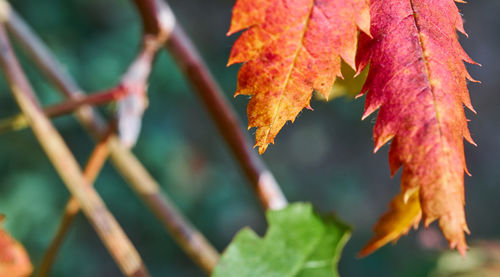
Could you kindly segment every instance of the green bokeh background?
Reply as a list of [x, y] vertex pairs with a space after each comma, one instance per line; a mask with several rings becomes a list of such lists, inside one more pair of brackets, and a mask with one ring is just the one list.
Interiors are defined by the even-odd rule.
[[[373, 156], [371, 132], [375, 117], [360, 121], [364, 99], [353, 100], [340, 98], [329, 103], [312, 101], [314, 112], [303, 111], [294, 124], [287, 124], [263, 158], [276, 177], [290, 201], [311, 201], [320, 211], [333, 212], [354, 227], [353, 237], [346, 247], [340, 266], [341, 276], [425, 276], [432, 270], [440, 253], [446, 250], [446, 242], [440, 237], [435, 224], [427, 231], [414, 232], [400, 240], [396, 246], [389, 246], [364, 259], [356, 259], [356, 253], [370, 237], [373, 224], [399, 189], [399, 175], [391, 180], [387, 160], [388, 146]], [[169, 55], [163, 51], [159, 56], [149, 84], [150, 106], [144, 117], [143, 131], [134, 151], [163, 188], [186, 215], [219, 250], [223, 250], [237, 231], [247, 225], [262, 234], [265, 228], [264, 216], [245, 179], [198, 99], [177, 69]], [[90, 92], [109, 88], [116, 84], [137, 51], [140, 33], [139, 19], [130, 0], [12, 0], [12, 4], [46, 42], [62, 63], [84, 89]], [[468, 241], [500, 239], [500, 200], [500, 170], [500, 93], [499, 17], [500, 1], [476, 0], [461, 6], [470, 38], [460, 37], [465, 49], [482, 67], [469, 67], [472, 75], [484, 83], [470, 85], [472, 102], [479, 115], [468, 112], [471, 132], [479, 147], [466, 146], [468, 166], [474, 177], [466, 177], [466, 211], [472, 234]], [[0, 212], [7, 215], [6, 228], [25, 245], [34, 263], [38, 264], [58, 225], [63, 208], [69, 195], [30, 130], [0, 135]], [[96, 183], [97, 189], [140, 252], [153, 276], [202, 276], [202, 272], [188, 259], [111, 166], [107, 165]], [[235, 37], [226, 38], [233, 0], [175, 0], [170, 3], [179, 20], [196, 45], [244, 123], [247, 97], [233, 98], [238, 66], [226, 67], [226, 61]], [[55, 265], [52, 276], [121, 276], [119, 271], [84, 217], [80, 215], [72, 229]], [[94, 144], [72, 116], [67, 116], [53, 121], [80, 163], [84, 164]], [[37, 71], [29, 61], [21, 55], [23, 65], [43, 103], [47, 105], [61, 101], [59, 94]], [[2, 78], [0, 82], [0, 117], [16, 114], [18, 110]]]

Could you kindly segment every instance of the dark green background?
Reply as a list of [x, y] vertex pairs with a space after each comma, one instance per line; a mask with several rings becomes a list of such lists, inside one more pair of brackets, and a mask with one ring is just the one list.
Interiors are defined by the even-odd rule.
[[[365, 259], [356, 259], [356, 253], [371, 236], [371, 228], [399, 189], [399, 175], [390, 180], [386, 147], [373, 156], [371, 132], [375, 117], [360, 121], [364, 100], [339, 99], [329, 103], [313, 101], [314, 112], [304, 111], [294, 123], [286, 126], [263, 157], [281, 185], [290, 201], [310, 201], [321, 211], [332, 211], [354, 227], [353, 237], [346, 247], [340, 266], [341, 276], [425, 276], [432, 270], [439, 255], [447, 246], [434, 225], [428, 231], [410, 234], [394, 246], [386, 247]], [[245, 179], [192, 90], [180, 74], [167, 53], [161, 52], [150, 82], [150, 108], [145, 114], [143, 131], [134, 151], [188, 218], [222, 251], [241, 227], [250, 226], [261, 234], [265, 229], [264, 217]], [[139, 43], [140, 25], [131, 1], [121, 0], [15, 0], [11, 3], [41, 36], [82, 87], [89, 92], [105, 89], [115, 85], [135, 54]], [[476, 0], [461, 6], [470, 38], [460, 37], [465, 49], [482, 67], [469, 67], [473, 76], [484, 83], [470, 85], [472, 102], [479, 115], [468, 112], [471, 132], [479, 147], [466, 146], [468, 165], [473, 177], [466, 177], [466, 212], [472, 234], [468, 241], [498, 239], [500, 235], [500, 202], [498, 198], [500, 191], [500, 93], [499, 17], [500, 1]], [[6, 228], [26, 246], [34, 263], [38, 263], [58, 224], [68, 193], [30, 131], [26, 130], [0, 135], [0, 212], [7, 215]], [[153, 276], [202, 276], [201, 271], [186, 257], [147, 209], [134, 195], [111, 166], [107, 165], [96, 183], [97, 189], [140, 252]], [[235, 36], [226, 38], [233, 0], [175, 0], [170, 3], [179, 20], [195, 43], [244, 123], [247, 97], [232, 97], [236, 84], [237, 65], [226, 69], [225, 64]], [[119, 271], [84, 217], [79, 215], [55, 265], [53, 276], [120, 276]], [[72, 116], [53, 121], [82, 165], [93, 148], [93, 143]], [[23, 65], [44, 104], [57, 103], [62, 99], [26, 58], [22, 57]], [[0, 116], [5, 117], [19, 112], [2, 78], [0, 84]], [[431, 249], [425, 246], [428, 240], [436, 242]]]

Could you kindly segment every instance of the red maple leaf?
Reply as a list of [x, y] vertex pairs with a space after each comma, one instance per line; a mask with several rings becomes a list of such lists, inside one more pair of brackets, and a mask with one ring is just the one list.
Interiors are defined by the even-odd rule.
[[[359, 51], [359, 69], [370, 63], [370, 71], [363, 90], [367, 94], [363, 119], [378, 109], [377, 121], [374, 128], [375, 152], [392, 138], [389, 156], [390, 169], [393, 175], [399, 168], [403, 167], [401, 186], [403, 203], [384, 216], [378, 225], [390, 224], [404, 209], [408, 210], [415, 205], [403, 205], [418, 190], [423, 219], [425, 227], [437, 220], [451, 247], [464, 254], [467, 248], [464, 232], [469, 232], [466, 222], [464, 210], [464, 172], [467, 172], [464, 154], [463, 138], [474, 144], [469, 133], [463, 105], [472, 110], [466, 83], [466, 79], [472, 80], [465, 67], [464, 62], [474, 63], [463, 50], [458, 41], [456, 29], [465, 34], [462, 19], [453, 0], [372, 0], [370, 5], [372, 22], [370, 31], [374, 39], [362, 34]], [[414, 213], [413, 220], [407, 220], [407, 227], [402, 229], [398, 236], [393, 236], [394, 241], [414, 224], [418, 214]], [[387, 237], [387, 231], [377, 231], [377, 238]], [[372, 247], [379, 240], [375, 239], [366, 248], [372, 250], [381, 246]]]

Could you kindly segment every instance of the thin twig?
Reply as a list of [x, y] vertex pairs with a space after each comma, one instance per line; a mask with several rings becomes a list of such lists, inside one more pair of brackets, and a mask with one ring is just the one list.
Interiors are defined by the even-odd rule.
[[[111, 159], [114, 165], [134, 190], [150, 208], [181, 247], [190, 257], [198, 265], [206, 272], [210, 273], [217, 263], [219, 255], [215, 249], [198, 230], [193, 227], [178, 211], [172, 202], [161, 189], [159, 185], [129, 149], [123, 145], [115, 135], [109, 139], [109, 147]], [[16, 39], [20, 42], [22, 47], [46, 76], [53, 82], [68, 99], [76, 99], [83, 95], [82, 91], [67, 73], [62, 68], [52, 54], [38, 37], [24, 22], [12, 8], [5, 23]], [[77, 118], [97, 140], [105, 134], [105, 125], [103, 119], [89, 106], [84, 106], [76, 111]]]
[[55, 104], [47, 107], [43, 109], [47, 117], [53, 118], [56, 117], [73, 113], [77, 109], [85, 105], [96, 106], [110, 103], [110, 102], [119, 100], [126, 96], [127, 90], [121, 86], [118, 86], [108, 90], [91, 94], [87, 96], [76, 99], [71, 99], [63, 102], [59, 104]]
[[73, 196], [77, 199], [85, 214], [95, 229], [122, 271], [127, 276], [149, 276], [139, 255], [115, 219], [107, 209], [104, 203], [95, 190], [86, 181], [76, 160], [64, 142], [62, 138], [41, 109], [33, 91], [14, 53], [2, 22], [0, 26], [0, 64], [16, 101], [25, 115], [36, 137], [62, 179], [67, 186]]
[[[77, 97], [65, 101], [61, 103], [48, 106], [43, 108], [45, 115], [49, 118], [53, 118], [73, 113], [82, 106], [96, 106], [111, 103], [109, 102], [117, 101], [127, 96], [128, 90], [120, 85], [109, 90], [99, 92], [85, 96]], [[29, 125], [22, 113], [17, 115], [0, 120], [0, 134], [12, 131], [17, 131], [29, 127]]]
[[[48, 276], [63, 241], [80, 209], [78, 202], [73, 196], [67, 202], [61, 222], [55, 236], [43, 257], [36, 275], [38, 277], [43, 277]], [[83, 175], [89, 184], [93, 184], [106, 161], [109, 155], [109, 148], [108, 146], [109, 138], [114, 127], [110, 125], [110, 130], [109, 135], [104, 136], [102, 140], [97, 144], [88, 161], [83, 173]]]

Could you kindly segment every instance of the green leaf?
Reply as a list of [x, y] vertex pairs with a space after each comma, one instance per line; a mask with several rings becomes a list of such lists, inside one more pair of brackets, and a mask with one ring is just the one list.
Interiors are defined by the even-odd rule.
[[266, 216], [268, 221], [269, 227], [265, 237], [261, 238], [247, 227], [239, 232], [223, 254], [219, 263], [213, 272], [212, 277], [224, 277], [229, 276], [248, 277], [252, 276], [259, 277], [282, 277], [293, 276], [308, 277], [312, 276], [325, 277], [338, 276], [337, 265], [341, 251], [350, 235], [349, 227], [331, 216], [321, 217], [313, 211], [312, 204], [297, 203], [277, 211], [269, 211]]

